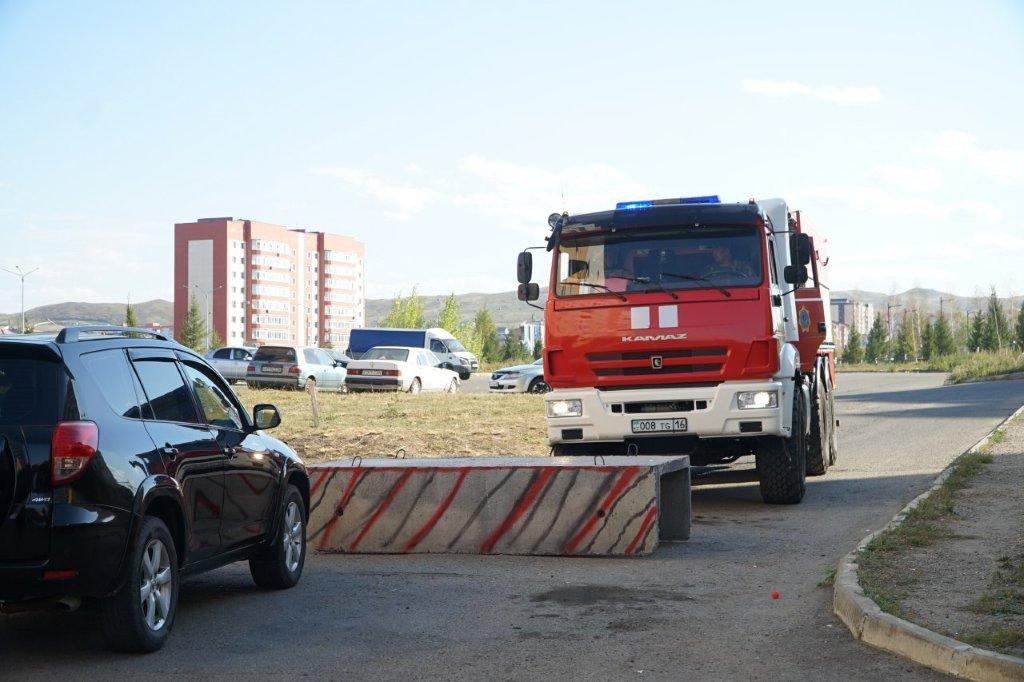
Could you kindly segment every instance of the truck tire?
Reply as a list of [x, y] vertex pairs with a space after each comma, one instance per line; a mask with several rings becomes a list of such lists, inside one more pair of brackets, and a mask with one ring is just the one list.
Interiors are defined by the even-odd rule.
[[838, 424], [835, 411], [835, 406], [834, 389], [829, 395], [829, 406], [830, 404], [829, 417], [830, 421], [829, 426], [829, 447], [830, 457], [829, 459], [830, 465], [834, 465], [838, 457]]
[[105, 639], [112, 648], [123, 652], [142, 653], [152, 652], [161, 648], [169, 635], [173, 625], [177, 607], [179, 578], [177, 558], [173, 539], [166, 525], [158, 518], [148, 516], [143, 518], [139, 531], [128, 550], [127, 578], [118, 592], [101, 600], [99, 606], [100, 625]]
[[802, 501], [806, 487], [806, 475], [807, 453], [806, 436], [803, 431], [804, 409], [801, 393], [798, 389], [794, 394], [793, 421], [792, 435], [788, 438], [779, 437], [763, 439], [755, 456], [761, 496], [766, 504], [796, 504]]
[[815, 383], [812, 399], [811, 430], [808, 438], [807, 457], [807, 476], [820, 476], [825, 474], [830, 464], [831, 456], [829, 439], [831, 415], [828, 400], [824, 392], [824, 386], [819, 376]]

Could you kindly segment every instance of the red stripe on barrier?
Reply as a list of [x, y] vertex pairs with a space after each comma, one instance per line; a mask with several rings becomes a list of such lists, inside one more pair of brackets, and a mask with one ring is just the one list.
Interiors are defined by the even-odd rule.
[[315, 481], [312, 486], [310, 492], [311, 497], [317, 492], [319, 488], [330, 475], [331, 470], [325, 468], [321, 474]]
[[464, 480], [469, 473], [471, 469], [465, 468], [459, 470], [459, 475], [448, 494], [431, 516], [424, 524], [410, 539], [402, 550], [407, 553], [412, 551], [431, 531], [436, 524], [444, 514], [453, 501], [462, 485]]
[[632, 554], [636, 550], [638, 545], [645, 537], [653, 521], [657, 514], [657, 506], [652, 506], [645, 517], [637, 534], [626, 549], [625, 554]]
[[369, 471], [368, 469], [353, 469], [353, 474], [348, 483], [339, 501], [335, 507], [335, 514], [325, 528], [318, 544], [318, 549], [323, 550], [326, 548], [331, 534], [340, 517], [338, 512], [344, 508], [353, 492], [359, 479]]
[[415, 471], [409, 470], [402, 475], [391, 488], [382, 502], [355, 539], [351, 545], [348, 551], [352, 552], [356, 551], [359, 545], [379, 518], [387, 509]]
[[555, 468], [543, 468], [537, 478], [529, 487], [519, 502], [511, 511], [501, 524], [486, 538], [480, 549], [481, 553], [485, 554], [490, 552], [503, 535], [509, 531], [519, 519], [534, 502], [548, 480], [555, 471]]
[[629, 484], [639, 471], [639, 467], [624, 468], [610, 491], [601, 504], [566, 545], [563, 551], [566, 555], [574, 552], [603, 515], [599, 516], [598, 512], [607, 512], [608, 507]]

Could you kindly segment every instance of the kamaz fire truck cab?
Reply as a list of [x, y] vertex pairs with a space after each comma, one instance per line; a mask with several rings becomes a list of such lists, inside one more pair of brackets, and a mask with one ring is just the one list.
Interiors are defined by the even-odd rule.
[[[716, 196], [621, 203], [614, 210], [580, 215], [552, 214], [547, 249], [553, 253], [545, 312], [544, 376], [553, 390], [545, 397], [549, 441], [556, 455], [637, 454], [689, 454], [695, 467], [726, 463], [754, 454], [763, 499], [770, 503], [799, 503], [805, 492], [805, 475], [823, 475], [836, 456], [833, 390], [835, 374], [827, 289], [818, 277], [827, 261], [796, 213], [781, 199], [721, 204]], [[539, 298], [539, 286], [532, 282], [532, 256], [528, 249], [518, 256], [519, 299], [529, 302]]]

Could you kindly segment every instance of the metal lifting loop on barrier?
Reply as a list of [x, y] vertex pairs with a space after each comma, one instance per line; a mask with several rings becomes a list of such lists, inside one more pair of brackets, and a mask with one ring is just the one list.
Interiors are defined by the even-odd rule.
[[397, 451], [396, 452], [395, 457], [399, 459], [405, 459], [406, 457], [406, 449], [403, 447], [399, 447]]
[[[357, 467], [362, 465], [361, 464], [363, 459], [361, 455], [357, 455], [352, 457], [352, 463], [353, 467]], [[357, 459], [359, 462], [359, 464], [357, 464]]]
[[627, 451], [626, 452], [627, 456], [637, 456], [639, 453], [639, 448], [637, 443], [629, 443], [627, 447]]
[[599, 464], [598, 460], [600, 459], [600, 465], [601, 465], [605, 465], [606, 463], [605, 459], [603, 455], [598, 454], [593, 456], [594, 464], [596, 466], [598, 466]]

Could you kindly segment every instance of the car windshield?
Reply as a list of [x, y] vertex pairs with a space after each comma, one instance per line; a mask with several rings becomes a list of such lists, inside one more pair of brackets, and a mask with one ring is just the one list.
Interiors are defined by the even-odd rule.
[[409, 352], [407, 349], [393, 348], [373, 348], [363, 356], [362, 360], [387, 360], [404, 362], [407, 361]]
[[295, 349], [290, 347], [268, 346], [263, 346], [258, 349], [253, 357], [253, 361], [264, 362], [295, 362], [296, 358]]
[[444, 340], [451, 352], [463, 352], [467, 350], [457, 339], [453, 338], [449, 338]]
[[565, 240], [559, 244], [557, 296], [571, 296], [669, 289], [699, 289], [758, 285], [762, 280], [762, 253], [757, 228], [743, 227], [715, 228], [691, 228], [677, 227], [638, 231], [610, 232]]

